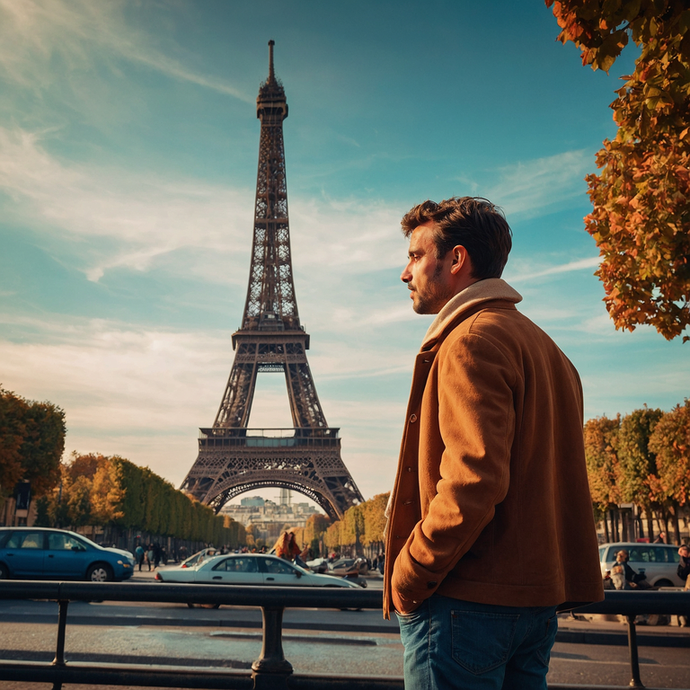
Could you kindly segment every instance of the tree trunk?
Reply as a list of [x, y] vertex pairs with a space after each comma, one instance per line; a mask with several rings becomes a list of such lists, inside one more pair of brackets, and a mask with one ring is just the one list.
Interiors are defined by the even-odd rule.
[[654, 536], [653, 521], [654, 523], [652, 508], [648, 507], [645, 511], [646, 515], [647, 527], [648, 538], [650, 543], [653, 542]]
[[622, 534], [623, 539], [621, 540], [627, 542], [631, 540], [629, 533], [629, 521], [628, 516], [626, 512], [621, 511]]
[[602, 521], [604, 529], [605, 536], [605, 540], [606, 544], [611, 542], [609, 530], [608, 521], [606, 515], [605, 513]]
[[[674, 532], [674, 543], [680, 546], [681, 542], [680, 531], [679, 516], [678, 518], [679, 508], [678, 503], [674, 501], [671, 509], [672, 511], [672, 521]], [[668, 539], [666, 543], [671, 543]]]
[[612, 509], [612, 517], [614, 525], [614, 530], [616, 543], [621, 541], [621, 533], [619, 519], [620, 517], [618, 509]]
[[638, 538], [643, 539], [645, 538], [645, 535], [643, 522], [641, 512], [639, 509], [634, 518], [637, 528], [637, 532]]

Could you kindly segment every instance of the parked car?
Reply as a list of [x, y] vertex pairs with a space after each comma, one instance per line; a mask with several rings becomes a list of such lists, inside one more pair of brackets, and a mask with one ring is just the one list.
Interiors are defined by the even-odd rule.
[[312, 560], [307, 561], [307, 566], [314, 572], [318, 573], [325, 574], [329, 572], [329, 564], [327, 558], [320, 557]]
[[367, 574], [369, 569], [366, 559], [360, 557], [358, 558], [340, 559], [331, 564], [329, 570], [330, 574], [345, 577], [349, 577]]
[[128, 551], [112, 548], [101, 547], [84, 536], [66, 530], [30, 527], [0, 527], [0, 578], [67, 579], [84, 579], [94, 581], [121, 581], [129, 578], [133, 575], [134, 555]]
[[601, 571], [603, 576], [607, 570], [611, 570], [616, 562], [616, 555], [621, 549], [629, 552], [629, 564], [638, 574], [643, 571], [649, 584], [654, 587], [684, 586], [684, 582], [678, 577], [677, 572], [679, 561], [678, 546], [654, 543], [624, 542], [618, 542], [600, 545], [599, 550]]
[[155, 579], [162, 582], [243, 585], [341, 587], [358, 588], [356, 584], [337, 577], [312, 573], [292, 563], [273, 555], [263, 554], [231, 554], [223, 556], [217, 556], [206, 559], [199, 564], [190, 567], [172, 566], [160, 569], [156, 573]]

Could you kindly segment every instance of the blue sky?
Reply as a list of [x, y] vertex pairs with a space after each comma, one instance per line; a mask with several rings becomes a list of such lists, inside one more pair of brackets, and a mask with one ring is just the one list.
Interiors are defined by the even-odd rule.
[[[67, 451], [121, 454], [179, 485], [196, 457], [197, 428], [213, 422], [232, 363], [231, 334], [239, 326], [247, 285], [259, 135], [254, 99], [267, 73], [267, 40], [275, 39], [276, 73], [285, 86], [290, 112], [284, 124], [295, 284], [301, 319], [311, 337], [310, 362], [326, 418], [341, 430], [344, 460], [366, 498], [391, 488], [413, 359], [431, 318], [415, 315], [399, 275], [408, 249], [399, 229], [400, 216], [420, 200], [470, 194], [486, 196], [504, 209], [514, 232], [514, 248], [504, 276], [525, 298], [519, 308], [547, 331], [578, 367], [584, 383], [587, 417], [625, 413], [646, 404], [668, 410], [689, 394], [688, 345], [666, 341], [650, 329], [617, 333], [607, 317], [595, 271], [598, 253], [581, 220], [590, 209], [584, 179], [604, 138], [615, 134], [609, 103], [635, 56], [632, 47], [607, 75], [582, 67], [577, 49], [557, 43], [558, 25], [542, 1], [476, 3], [463, 0], [317, 2], [206, 0], [0, 0], [0, 365], [0, 384], [30, 399], [49, 400], [65, 408], [68, 428]], [[254, 426], [290, 426], [284, 378], [262, 374], [251, 422]]]

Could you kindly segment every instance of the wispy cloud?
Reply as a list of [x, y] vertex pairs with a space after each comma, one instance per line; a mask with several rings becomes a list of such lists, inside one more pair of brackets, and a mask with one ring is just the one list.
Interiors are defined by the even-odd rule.
[[501, 168], [497, 171], [499, 179], [488, 188], [485, 196], [501, 206], [509, 217], [531, 218], [553, 210], [571, 200], [582, 196], [586, 189], [584, 179], [585, 174], [592, 169], [594, 163], [590, 152], [582, 150], [564, 152], [553, 156], [518, 162]]
[[[146, 173], [65, 162], [47, 152], [45, 144], [52, 132], [0, 127], [0, 188], [11, 199], [4, 204], [6, 215], [14, 215], [46, 234], [59, 231], [61, 245], [73, 239], [72, 249], [79, 257], [78, 264], [91, 280], [98, 281], [109, 269], [123, 267], [139, 271], [147, 270], [159, 259], [180, 249], [193, 247], [217, 255], [211, 261], [220, 263], [219, 252], [226, 270], [211, 271], [207, 263], [203, 270], [208, 275], [245, 275], [253, 217], [253, 189], [233, 188], [169, 176], [165, 178]], [[327, 275], [336, 267], [340, 275], [370, 273], [404, 264], [405, 243], [399, 231], [400, 212], [389, 204], [351, 199], [340, 200], [329, 198], [305, 200], [293, 197], [290, 208], [293, 229], [292, 238], [296, 265], [314, 278]], [[190, 270], [194, 270], [193, 259], [187, 255]]]
[[[67, 449], [122, 454], [143, 465], [147, 465], [177, 483], [181, 481], [194, 459], [197, 427], [212, 424], [232, 362], [229, 331], [196, 331], [140, 327], [111, 320], [61, 316], [49, 319], [0, 315], [0, 330], [18, 333], [17, 339], [0, 338], [1, 384], [31, 399], [50, 400], [66, 410], [68, 430]], [[311, 358], [317, 384], [326, 385], [331, 377], [379, 378], [384, 370], [389, 376], [396, 367], [403, 373], [405, 389], [409, 375], [409, 354], [389, 349], [368, 350], [368, 357], [361, 357], [360, 344], [356, 338], [329, 347], [320, 346], [321, 354]], [[390, 433], [397, 433], [402, 410], [393, 414], [389, 403], [374, 398], [362, 404], [356, 395], [351, 403], [342, 389], [337, 400], [321, 399], [330, 423], [348, 429], [348, 435], [362, 436], [353, 430], [370, 428], [374, 418], [379, 428], [390, 426]], [[252, 424], [260, 427], [291, 426], [283, 375], [261, 375], [252, 413]], [[394, 443], [389, 450], [391, 465], [397, 448]], [[366, 467], [351, 468], [365, 474]], [[399, 406], [405, 405], [401, 394]]]
[[548, 276], [561, 274], [589, 269], [598, 267], [601, 261], [601, 257], [592, 257], [583, 259], [541, 269], [539, 269], [524, 273], [519, 273], [515, 275], [511, 275], [510, 280], [511, 283], [518, 283]]
[[212, 252], [234, 250], [230, 261], [236, 261], [238, 239], [247, 237], [247, 228], [251, 227], [251, 190], [230, 188], [188, 180], [161, 178], [132, 171], [111, 170], [91, 165], [65, 164], [45, 151], [40, 134], [19, 129], [0, 128], [0, 189], [12, 199], [4, 204], [5, 214], [19, 217], [26, 223], [39, 227], [44, 236], [56, 232], [62, 245], [72, 240], [71, 249], [78, 258], [78, 264], [91, 280], [98, 281], [109, 268], [124, 267], [142, 271], [148, 269], [156, 258], [186, 247], [197, 247]]
[[0, 69], [14, 82], [33, 89], [49, 84], [51, 79], [51, 62], [59, 58], [59, 65], [69, 71], [92, 71], [97, 64], [109, 61], [115, 71], [117, 62], [124, 61], [144, 66], [175, 79], [189, 82], [250, 102], [254, 100], [229, 83], [190, 69], [158, 47], [158, 39], [127, 19], [125, 10], [130, 3], [120, 0], [101, 2], [85, 0], [0, 0]]

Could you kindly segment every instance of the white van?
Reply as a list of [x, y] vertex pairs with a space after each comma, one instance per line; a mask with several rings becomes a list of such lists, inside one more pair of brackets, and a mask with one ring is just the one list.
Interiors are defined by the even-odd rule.
[[673, 586], [682, 587], [686, 584], [677, 574], [677, 570], [680, 559], [678, 552], [678, 546], [654, 543], [620, 542], [600, 545], [599, 550], [602, 578], [606, 571], [612, 569], [616, 561], [616, 555], [621, 549], [629, 552], [629, 565], [638, 573], [643, 571], [650, 585], [656, 587], [668, 587]]

